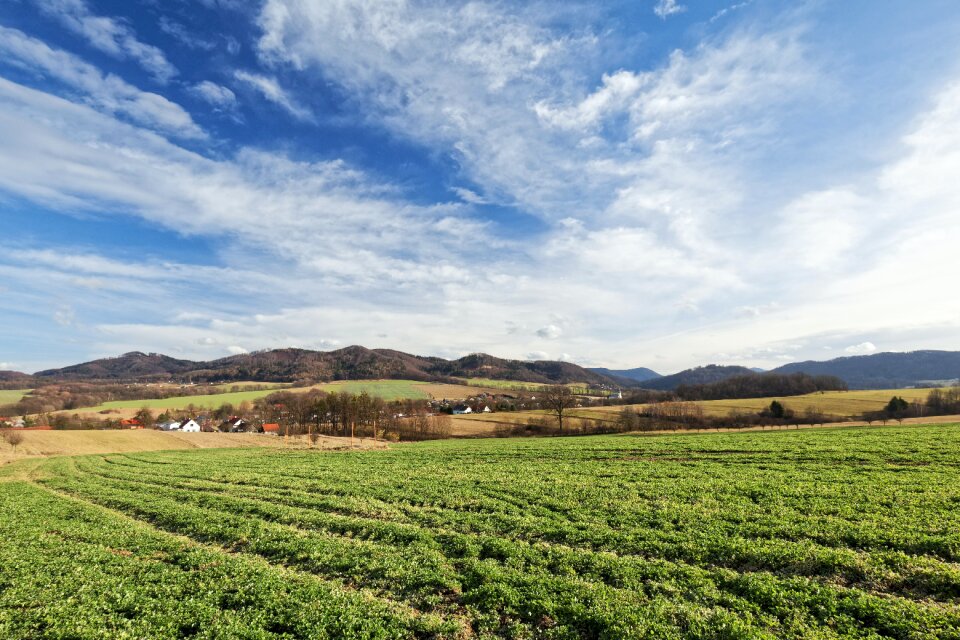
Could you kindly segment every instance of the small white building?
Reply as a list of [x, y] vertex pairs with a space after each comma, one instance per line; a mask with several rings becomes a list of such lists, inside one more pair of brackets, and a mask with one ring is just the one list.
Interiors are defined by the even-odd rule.
[[157, 424], [157, 428], [162, 431], [176, 431], [181, 429], [181, 423], [177, 421], [168, 421]]
[[467, 405], [459, 405], [452, 408], [452, 413], [456, 415], [460, 415], [473, 413], [472, 408]]
[[482, 412], [485, 413], [490, 413], [491, 411], [490, 407], [488, 406], [484, 406]]
[[201, 432], [201, 427], [195, 420], [191, 419], [181, 424], [179, 430], [183, 432]]

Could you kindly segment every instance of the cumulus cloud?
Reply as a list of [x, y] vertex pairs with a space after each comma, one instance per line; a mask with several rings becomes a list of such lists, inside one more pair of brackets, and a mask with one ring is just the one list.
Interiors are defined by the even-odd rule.
[[856, 355], [865, 355], [873, 353], [877, 351], [877, 347], [871, 342], [867, 341], [859, 344], [849, 346], [844, 349], [845, 353]]
[[561, 327], [553, 324], [550, 324], [540, 328], [536, 331], [536, 335], [541, 338], [552, 340], [559, 338], [563, 335], [563, 331]]
[[90, 45], [105, 53], [117, 58], [128, 58], [137, 62], [157, 80], [166, 83], [178, 73], [159, 48], [139, 41], [134, 31], [124, 22], [116, 18], [94, 14], [84, 0], [33, 0], [42, 11], [72, 31], [85, 38]]

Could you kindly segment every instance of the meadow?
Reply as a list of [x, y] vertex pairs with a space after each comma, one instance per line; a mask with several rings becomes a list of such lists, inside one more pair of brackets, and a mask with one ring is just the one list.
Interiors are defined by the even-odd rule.
[[886, 427], [735, 434], [450, 441], [397, 445], [386, 451], [327, 453], [265, 449], [177, 451], [58, 458], [0, 467], [0, 590], [0, 637], [410, 638], [957, 638], [960, 632], [960, 424], [919, 427]]
[[20, 402], [18, 401], [33, 390], [30, 389], [23, 389], [19, 390], [0, 390], [0, 406], [11, 405]]
[[[311, 389], [317, 389], [329, 392], [343, 392], [357, 394], [365, 392], [372, 396], [380, 397], [386, 400], [444, 398], [458, 399], [489, 390], [461, 385], [440, 384], [408, 380], [364, 380], [360, 381], [337, 381], [319, 384], [307, 387], [240, 391], [189, 396], [181, 396], [159, 399], [149, 399], [114, 401], [106, 402], [94, 407], [82, 408], [81, 413], [94, 413], [112, 411], [131, 414], [142, 407], [147, 407], [154, 411], [160, 411], [184, 409], [189, 405], [211, 409], [226, 403], [236, 406], [245, 401], [251, 402], [281, 390], [296, 392], [304, 392]], [[233, 385], [223, 385], [228, 388]]]
[[[841, 391], [821, 392], [797, 396], [703, 401], [693, 402], [702, 408], [705, 416], [726, 416], [733, 412], [756, 413], [769, 406], [774, 399], [799, 413], [811, 407], [829, 416], [844, 419], [857, 419], [866, 411], [878, 411], [884, 408], [892, 396], [899, 396], [909, 401], [926, 399], [931, 389], [893, 389], [889, 390]], [[533, 410], [490, 414], [458, 415], [452, 418], [453, 435], [474, 437], [492, 435], [498, 427], [529, 424], [546, 419], [551, 419], [549, 412], [544, 410]], [[627, 407], [641, 411], [647, 404], [586, 407], [569, 409], [567, 414], [572, 420], [583, 419], [601, 422], [616, 422], [620, 413]]]

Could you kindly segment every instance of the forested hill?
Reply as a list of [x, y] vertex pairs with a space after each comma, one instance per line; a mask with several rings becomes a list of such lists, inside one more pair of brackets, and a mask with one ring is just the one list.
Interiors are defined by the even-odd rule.
[[668, 391], [672, 391], [683, 385], [687, 386], [708, 384], [718, 382], [735, 376], [756, 375], [749, 368], [739, 366], [708, 365], [685, 370], [678, 373], [642, 382], [640, 386], [647, 389]]
[[549, 384], [575, 382], [624, 387], [625, 381], [602, 375], [568, 362], [552, 361], [522, 361], [498, 358], [484, 354], [474, 354], [454, 360], [432, 357], [423, 357], [387, 349], [368, 349], [358, 345], [326, 352], [290, 348], [260, 351], [204, 362], [175, 359], [164, 355], [132, 352], [113, 358], [106, 358], [58, 369], [45, 370], [35, 374], [40, 380], [168, 380], [202, 382], [225, 382], [245, 380], [280, 382], [350, 379], [388, 379], [441, 380], [455, 377], [482, 378]]
[[960, 352], [927, 350], [901, 353], [888, 352], [871, 355], [844, 357], [822, 362], [810, 361], [786, 364], [772, 371], [783, 374], [801, 372], [811, 375], [829, 375], [841, 378], [853, 389], [878, 389], [936, 385], [960, 378]]
[[662, 377], [662, 375], [648, 368], [642, 367], [638, 367], [630, 369], [616, 370], [605, 368], [590, 368], [589, 370], [604, 376], [629, 379], [639, 382], [644, 382]]

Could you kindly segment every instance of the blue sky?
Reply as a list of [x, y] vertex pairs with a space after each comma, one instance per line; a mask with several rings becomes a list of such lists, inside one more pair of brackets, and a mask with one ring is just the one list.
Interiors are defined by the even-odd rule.
[[960, 349], [960, 313], [955, 256], [960, 234], [960, 7], [955, 2], [634, 0], [627, 2], [481, 2], [233, 0], [7, 0], [0, 13], [0, 368], [28, 371], [137, 350], [201, 359], [287, 345], [326, 350], [355, 343], [450, 358], [479, 350], [506, 357], [566, 359], [590, 366], [648, 366], [664, 373], [711, 362], [770, 367], [789, 361], [922, 348]]

